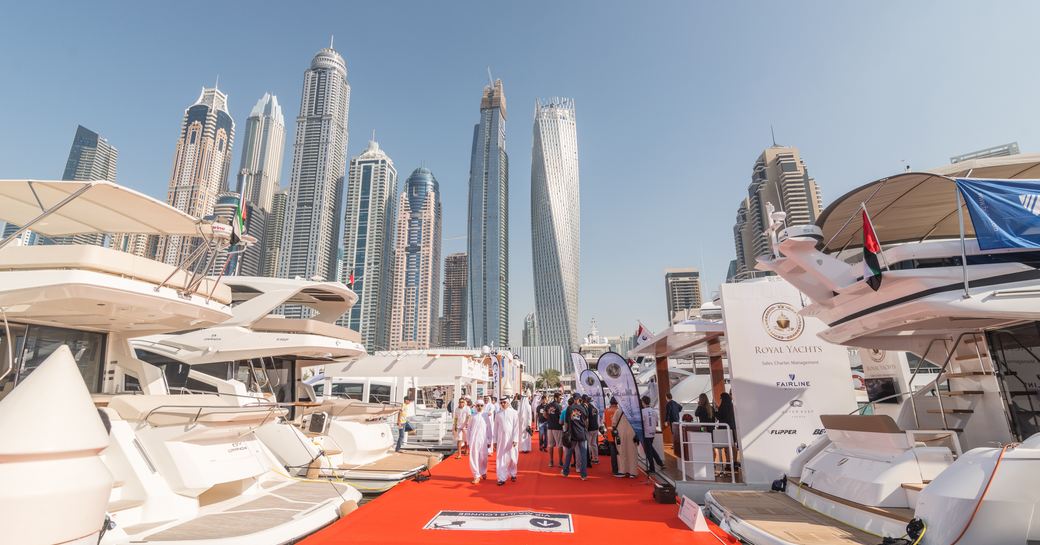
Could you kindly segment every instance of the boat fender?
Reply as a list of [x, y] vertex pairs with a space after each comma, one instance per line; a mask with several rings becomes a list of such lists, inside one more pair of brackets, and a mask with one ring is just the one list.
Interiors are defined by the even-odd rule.
[[780, 479], [772, 481], [771, 490], [773, 491], [782, 492], [786, 491], [787, 482], [787, 478], [786, 474]]
[[340, 504], [339, 510], [339, 514], [341, 518], [347, 516], [358, 508], [358, 504], [352, 500], [348, 500]]

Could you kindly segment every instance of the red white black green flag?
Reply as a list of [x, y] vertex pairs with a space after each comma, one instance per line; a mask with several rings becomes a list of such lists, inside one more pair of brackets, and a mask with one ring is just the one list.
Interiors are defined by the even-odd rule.
[[882, 280], [882, 273], [878, 257], [881, 252], [881, 248], [877, 237], [865, 207], [864, 205], [862, 208], [862, 229], [864, 238], [863, 247], [864, 279], [871, 288], [875, 291], [879, 290]]

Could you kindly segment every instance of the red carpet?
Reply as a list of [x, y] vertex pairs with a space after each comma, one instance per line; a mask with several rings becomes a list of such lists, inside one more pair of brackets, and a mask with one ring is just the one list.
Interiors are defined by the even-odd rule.
[[[535, 451], [521, 455], [517, 482], [496, 486], [493, 456], [489, 465], [488, 479], [477, 485], [472, 484], [466, 457], [456, 461], [453, 455], [432, 469], [433, 479], [420, 483], [410, 481], [401, 484], [337, 522], [303, 541], [303, 545], [378, 544], [423, 545], [473, 543], [536, 544], [540, 545], [586, 543], [728, 545], [738, 543], [709, 522], [715, 535], [695, 534], [678, 518], [678, 505], [666, 505], [653, 502], [651, 485], [645, 484], [645, 478], [623, 479], [611, 477], [609, 458], [603, 456], [600, 464], [592, 466], [587, 481], [582, 482], [574, 472], [567, 478], [561, 477], [559, 468], [548, 468], [548, 454]], [[518, 530], [496, 531], [424, 530], [424, 526], [441, 510], [470, 511], [536, 511], [572, 514], [574, 534], [535, 532]]]

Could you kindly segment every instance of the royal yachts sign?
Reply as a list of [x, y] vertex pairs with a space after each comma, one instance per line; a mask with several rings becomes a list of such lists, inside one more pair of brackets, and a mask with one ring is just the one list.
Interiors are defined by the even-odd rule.
[[847, 414], [857, 408], [851, 384], [850, 362], [847, 348], [822, 341], [817, 335], [827, 327], [815, 318], [804, 317], [799, 313], [807, 302], [793, 286], [779, 279], [772, 278], [760, 281], [723, 285], [721, 291], [728, 349], [737, 436], [742, 449], [746, 482], [768, 483], [789, 472], [789, 466], [801, 446], [807, 445], [822, 434], [821, 414]]

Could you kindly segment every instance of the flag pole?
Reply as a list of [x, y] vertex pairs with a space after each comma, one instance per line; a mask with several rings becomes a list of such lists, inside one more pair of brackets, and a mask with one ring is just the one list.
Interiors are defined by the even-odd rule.
[[969, 285], [966, 262], [966, 251], [965, 230], [963, 214], [963, 205], [962, 196], [958, 187], [955, 184], [955, 190], [957, 203], [959, 226], [959, 231], [961, 243], [962, 274], [964, 290], [963, 298], [970, 298]]
[[[865, 202], [861, 202], [861, 208], [866, 216], [871, 228], [874, 233], [876, 238], [877, 234], [872, 219], [865, 205]], [[883, 247], [878, 239], [878, 247], [879, 253], [884, 264], [886, 270], [891, 270], [886, 258], [884, 254]]]

